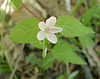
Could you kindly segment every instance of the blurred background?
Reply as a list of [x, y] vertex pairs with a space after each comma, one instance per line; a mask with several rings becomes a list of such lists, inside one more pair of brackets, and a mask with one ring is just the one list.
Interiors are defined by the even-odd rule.
[[[56, 16], [57, 18], [61, 16], [70, 16], [74, 17], [84, 23], [84, 20], [87, 21], [89, 20], [89, 22], [84, 24], [85, 26], [90, 27], [97, 33], [89, 35], [90, 34], [85, 37], [83, 37], [77, 38], [79, 37], [73, 38], [64, 38], [65, 41], [70, 43], [71, 44], [75, 45], [78, 49], [76, 52], [87, 64], [88, 65], [78, 65], [70, 63], [66, 63], [61, 61], [56, 60], [54, 57], [48, 54], [46, 58], [43, 61], [42, 58], [41, 54], [42, 50], [42, 44], [37, 45], [39, 44], [36, 42], [35, 42], [28, 44], [20, 44], [12, 42], [9, 38], [9, 33], [12, 28], [19, 22], [26, 18], [33, 17], [35, 17], [29, 12], [28, 12], [21, 4], [19, 9], [16, 9], [12, 2], [9, 0], [0, 0], [0, 79], [100, 79], [100, 0], [23, 0], [24, 5], [28, 8], [39, 17], [44, 20], [45, 20], [51, 16]], [[95, 10], [93, 9], [95, 5], [97, 5], [98, 3], [98, 7]], [[2, 59], [2, 55], [1, 52], [5, 53], [4, 54], [4, 59]], [[42, 64], [40, 65], [39, 66], [40, 60], [42, 60]]]

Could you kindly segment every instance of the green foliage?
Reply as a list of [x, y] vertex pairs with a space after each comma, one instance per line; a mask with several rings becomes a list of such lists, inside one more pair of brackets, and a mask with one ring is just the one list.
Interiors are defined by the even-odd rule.
[[38, 58], [31, 56], [27, 56], [26, 59], [32, 64], [40, 64], [40, 60]]
[[64, 79], [64, 75], [60, 75], [60, 76], [55, 79]]
[[65, 73], [68, 74], [66, 72], [63, 74], [59, 75], [56, 79], [74, 79], [74, 78], [79, 72], [80, 71], [76, 71], [72, 72], [68, 78], [65, 76]]
[[96, 5], [94, 6], [89, 10], [88, 10], [84, 16], [84, 23], [82, 24], [87, 25], [89, 23], [92, 17], [96, 11], [98, 6]]
[[[65, 37], [74, 37], [78, 36], [79, 38], [79, 42], [76, 38], [72, 38], [68, 39], [70, 41], [75, 44], [76, 44], [77, 47], [79, 46], [79, 50], [82, 46], [83, 47], [86, 49], [87, 49], [95, 43], [93, 41], [95, 37], [90, 33], [94, 33], [94, 32], [91, 28], [83, 26], [86, 25], [93, 24], [92, 22], [90, 23], [92, 17], [94, 17], [92, 21], [98, 22], [99, 24], [100, 12], [100, 7], [98, 7], [97, 2], [97, 0], [90, 0], [92, 3], [92, 7], [93, 6], [89, 11], [88, 9], [88, 5], [91, 5], [91, 3], [86, 2], [86, 0], [77, 0], [77, 2], [75, 6], [70, 15], [73, 15], [79, 7], [83, 2], [84, 1], [85, 7], [87, 10], [87, 12], [82, 16], [83, 18], [83, 25], [81, 22], [70, 16], [63, 16], [59, 18], [57, 23], [56, 26], [63, 28], [63, 30], [60, 35], [60, 37], [58, 33], [58, 44], [54, 45], [49, 43], [47, 39], [46, 38], [46, 42], [44, 42], [44, 48], [47, 47], [51, 49], [51, 53], [47, 53], [46, 57], [43, 59], [41, 59], [37, 57], [27, 56], [26, 58], [30, 63], [31, 64], [36, 64], [35, 68], [33, 65], [32, 69], [29, 69], [33, 71], [33, 67], [35, 71], [35, 69], [37, 69], [34, 73], [36, 77], [45, 76], [43, 77], [47, 76], [43, 73], [47, 73], [43, 71], [47, 70], [48, 71], [47, 69], [52, 66], [55, 58], [61, 61], [64, 61], [64, 63], [68, 62], [76, 64], [86, 64], [85, 62], [81, 60], [81, 59], [76, 53], [77, 48], [70, 44], [65, 41], [61, 41], [62, 35]], [[40, 21], [38, 19], [34, 18], [29, 18], [20, 22], [13, 27], [11, 31], [9, 37], [11, 40], [17, 43], [30, 43], [35, 47], [40, 49], [44, 49], [43, 48], [42, 42], [39, 42], [37, 39], [37, 33], [39, 32], [39, 28], [38, 24]], [[5, 58], [4, 59], [0, 59], [0, 72], [11, 72], [13, 71], [13, 67], [10, 65], [9, 61], [5, 54]], [[74, 79], [74, 78], [79, 72], [80, 71], [76, 71], [70, 74], [69, 78], [67, 72], [65, 69], [66, 75], [64, 74], [59, 75], [57, 79]], [[11, 0], [12, 2], [18, 9], [21, 4], [22, 0]], [[96, 24], [92, 27], [97, 31], [98, 31], [95, 26], [99, 27]], [[1, 37], [2, 41], [3, 39], [3, 31]], [[2, 44], [1, 48], [3, 49], [3, 43], [4, 42], [1, 42]], [[2, 16], [0, 16], [0, 20], [2, 20]], [[96, 51], [98, 52], [99, 55], [100, 53], [100, 51]], [[5, 16], [6, 14], [6, 8], [5, 10]], [[5, 48], [4, 48], [5, 51], [7, 49]], [[61, 66], [63, 67], [62, 63]], [[40, 69], [40, 71], [37, 70]], [[6, 58], [7, 60], [5, 60]], [[67, 74], [67, 78], [66, 76]], [[81, 43], [81, 46], [80, 45]], [[42, 70], [43, 69], [45, 70]], [[44, 74], [41, 74], [42, 73]]]
[[59, 18], [57, 22], [56, 26], [63, 28], [63, 31], [61, 33], [63, 36], [68, 37], [72, 37], [81, 36], [85, 35], [89, 33], [94, 33], [94, 31], [90, 28], [86, 27], [80, 22], [74, 18], [69, 16], [63, 16]]
[[100, 51], [98, 53], [100, 56]]
[[10, 72], [12, 71], [8, 68], [0, 68], [0, 72]]
[[12, 2], [16, 7], [18, 9], [22, 2], [22, 0], [11, 0]]
[[40, 22], [38, 19], [34, 18], [30, 18], [26, 19], [20, 22], [14, 26], [10, 32], [9, 38], [13, 41], [17, 43], [29, 43], [37, 40], [37, 34], [39, 31], [38, 23]]
[[1, 21], [2, 17], [0, 14], [0, 19]]
[[[10, 33], [9, 38], [13, 41], [17, 43], [30, 43], [35, 47], [42, 49], [42, 44], [39, 43], [39, 41], [37, 41], [37, 34], [39, 31], [38, 23], [41, 22], [38, 19], [34, 18], [30, 18], [26, 19], [20, 22], [13, 28], [12, 29]], [[59, 18], [57, 23], [56, 26], [63, 28], [63, 31], [60, 33], [66, 37], [71, 37], [82, 36], [90, 33], [94, 33], [94, 31], [93, 30], [89, 28], [84, 26], [84, 25], [74, 18], [69, 16], [63, 16]], [[57, 59], [72, 63], [77, 64], [84, 64], [86, 63], [82, 61], [75, 52], [76, 51], [76, 47], [73, 46], [63, 41], [59, 43], [52, 49], [53, 54]], [[46, 59], [42, 60], [50, 63], [45, 63], [45, 65], [46, 65], [44, 69], [47, 69], [52, 64], [53, 60], [52, 56], [51, 58], [48, 58], [45, 60]], [[38, 60], [39, 59], [33, 58], [33, 59], [29, 57], [28, 59], [32, 64], [32, 62], [36, 63], [34, 64], [38, 64], [41, 62], [37, 62]], [[49, 43], [47, 40], [46, 47], [47, 47]], [[33, 61], [32, 61], [30, 60], [35, 60]], [[43, 62], [42, 65], [44, 65]], [[65, 48], [66, 46], [66, 50]], [[36, 61], [36, 62], [34, 62], [34, 61]]]
[[74, 7], [74, 8], [70, 14], [71, 15], [73, 15], [83, 2], [83, 0], [78, 0], [75, 6]]
[[99, 6], [96, 10], [95, 14], [94, 12], [94, 17], [99, 18], [100, 18], [100, 10]]
[[73, 42], [78, 45], [79, 45], [79, 41], [78, 40], [74, 38], [70, 38], [71, 41], [72, 39], [72, 43]]
[[71, 73], [68, 79], [74, 79], [74, 77], [80, 72], [78, 71], [73, 71], [75, 72]]
[[97, 0], [90, 0], [91, 2], [92, 7], [93, 6], [98, 3]]
[[42, 42], [39, 42], [38, 40], [31, 43], [34, 47], [41, 49], [43, 48]]
[[83, 0], [86, 10], [88, 11], [88, 5], [86, 0]]
[[0, 58], [0, 72], [11, 72], [11, 69], [10, 69], [8, 64], [7, 63], [4, 59]]
[[41, 67], [45, 70], [46, 70], [52, 65], [54, 60], [54, 56], [49, 53], [48, 53], [44, 59], [42, 60], [39, 59], [35, 57], [31, 56], [27, 56], [26, 59], [32, 64], [36, 64], [40, 67]]
[[[38, 40], [35, 40], [37, 41], [31, 42], [31, 46], [32, 45], [37, 48], [42, 49], [43, 49], [43, 43]], [[45, 40], [45, 47], [49, 47], [47, 46], [51, 43], [46, 39]]]
[[42, 66], [44, 70], [46, 70], [52, 65], [54, 60], [54, 56], [49, 53], [48, 53], [46, 57], [41, 61], [41, 66]]
[[79, 37], [80, 42], [84, 48], [88, 49], [88, 48], [94, 44], [93, 39], [94, 35], [91, 34], [87, 34], [89, 35]]
[[75, 52], [77, 48], [74, 46], [66, 42], [62, 41], [60, 42], [52, 49], [52, 53], [55, 57], [56, 58], [59, 60], [62, 60], [63, 61], [72, 63], [77, 64], [87, 64], [85, 62], [80, 59], [80, 58]]

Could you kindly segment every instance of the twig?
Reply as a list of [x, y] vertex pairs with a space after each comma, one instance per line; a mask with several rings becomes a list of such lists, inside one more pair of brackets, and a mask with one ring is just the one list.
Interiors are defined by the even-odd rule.
[[42, 20], [30, 10], [22, 3], [23, 6], [34, 16], [41, 21], [44, 21]]

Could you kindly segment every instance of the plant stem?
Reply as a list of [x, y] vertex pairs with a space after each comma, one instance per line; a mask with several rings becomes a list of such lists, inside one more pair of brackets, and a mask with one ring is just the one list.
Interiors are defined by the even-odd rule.
[[22, 3], [23, 6], [34, 16], [41, 21], [44, 21], [42, 20], [30, 10]]
[[83, 0], [86, 10], [88, 11], [88, 5], [86, 0]]
[[43, 41], [43, 50], [42, 57], [45, 58], [45, 38]]
[[[5, 57], [9, 66], [10, 70], [13, 71], [13, 69], [10, 63], [9, 58], [7, 54], [7, 52], [5, 52]], [[15, 73], [14, 78], [17, 79], [18, 79]]]
[[51, 14], [53, 12], [63, 4], [65, 0], [63, 0], [59, 5], [50, 11], [49, 11], [47, 15]]
[[4, 29], [6, 16], [6, 11], [8, 3], [8, 0], [7, 1], [5, 9], [3, 18], [2, 23], [3, 23], [2, 27], [1, 40], [1, 54], [3, 59], [4, 59], [3, 46], [3, 39]]

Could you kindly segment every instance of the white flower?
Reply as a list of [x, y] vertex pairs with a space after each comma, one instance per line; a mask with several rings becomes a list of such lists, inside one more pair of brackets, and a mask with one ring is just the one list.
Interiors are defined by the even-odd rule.
[[46, 20], [46, 24], [45, 22], [41, 22], [38, 24], [41, 31], [39, 32], [38, 32], [37, 36], [38, 40], [44, 40], [46, 38], [52, 43], [54, 44], [57, 43], [57, 38], [55, 34], [53, 33], [57, 33], [62, 31], [63, 29], [59, 27], [55, 27], [54, 25], [55, 25], [57, 20], [56, 17], [53, 16], [51, 17], [50, 18]]

